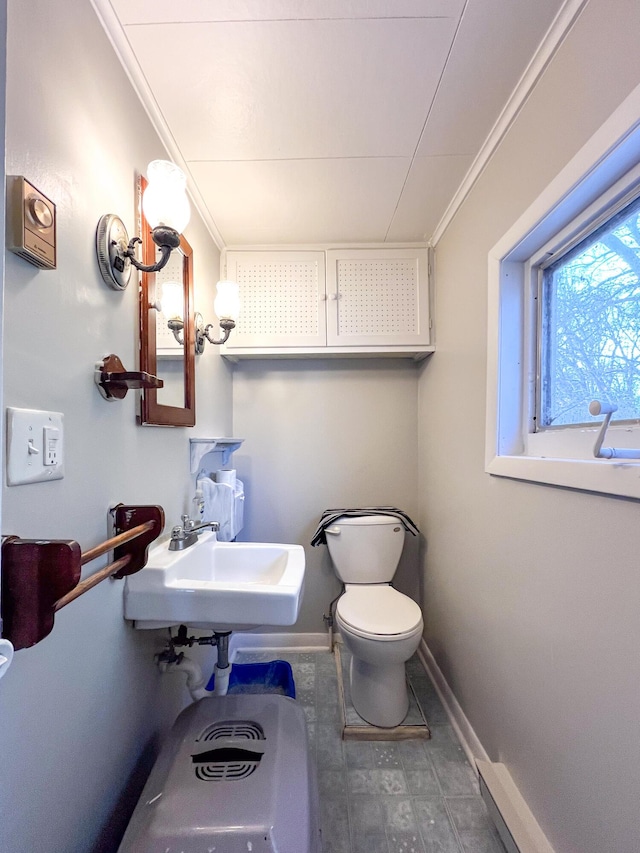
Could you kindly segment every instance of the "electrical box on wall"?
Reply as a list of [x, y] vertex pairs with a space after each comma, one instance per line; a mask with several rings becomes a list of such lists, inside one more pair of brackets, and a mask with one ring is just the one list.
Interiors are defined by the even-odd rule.
[[56, 269], [56, 205], [22, 176], [7, 176], [7, 248], [41, 269]]
[[63, 435], [63, 421], [64, 417], [62, 413], [7, 407], [7, 485], [12, 486], [64, 478]]

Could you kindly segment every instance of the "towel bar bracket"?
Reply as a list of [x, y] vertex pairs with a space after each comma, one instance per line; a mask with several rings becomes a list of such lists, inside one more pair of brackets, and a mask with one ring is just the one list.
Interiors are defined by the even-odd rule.
[[[148, 547], [161, 533], [164, 526], [164, 510], [158, 506], [130, 506], [119, 504], [110, 511], [115, 535], [88, 551], [82, 552], [79, 544], [73, 540], [29, 540], [7, 535], [2, 538], [1, 605], [3, 636], [11, 641], [16, 650], [32, 646], [44, 639], [53, 629], [55, 613], [108, 577], [121, 578], [141, 570], [146, 564]], [[81, 582], [81, 566], [113, 550], [113, 561]]]

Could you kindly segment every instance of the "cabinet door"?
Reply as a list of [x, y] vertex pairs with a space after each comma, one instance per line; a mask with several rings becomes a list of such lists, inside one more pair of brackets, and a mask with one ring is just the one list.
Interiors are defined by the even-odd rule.
[[326, 346], [325, 277], [324, 253], [320, 251], [229, 251], [226, 257], [227, 277], [238, 283], [241, 306], [237, 325], [224, 349], [230, 352], [239, 348], [274, 348]]
[[429, 324], [428, 253], [426, 249], [359, 249], [355, 250], [332, 250], [327, 252], [327, 345], [340, 347], [359, 346], [428, 345], [430, 341]]

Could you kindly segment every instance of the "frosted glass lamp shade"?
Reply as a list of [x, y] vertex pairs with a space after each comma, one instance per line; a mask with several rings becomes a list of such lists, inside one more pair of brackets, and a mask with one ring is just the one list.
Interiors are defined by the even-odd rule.
[[240, 309], [240, 305], [238, 287], [237, 283], [232, 281], [219, 281], [216, 286], [217, 294], [214, 301], [214, 310], [219, 320], [236, 320]]
[[181, 169], [169, 161], [155, 160], [150, 163], [147, 169], [147, 176], [148, 184], [143, 194], [142, 205], [145, 218], [152, 229], [162, 225], [173, 229], [181, 234], [190, 220], [190, 207], [186, 191], [186, 178]]
[[167, 281], [162, 284], [160, 300], [160, 304], [162, 313], [168, 320], [173, 319], [183, 319], [184, 303], [183, 287], [181, 283], [174, 281]]

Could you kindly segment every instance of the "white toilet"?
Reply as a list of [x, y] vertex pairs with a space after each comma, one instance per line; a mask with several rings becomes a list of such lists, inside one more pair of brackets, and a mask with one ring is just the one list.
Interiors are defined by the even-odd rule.
[[393, 516], [372, 514], [355, 517], [342, 516], [325, 529], [327, 545], [337, 575], [345, 584], [345, 593], [337, 600], [336, 621], [346, 647], [351, 653], [350, 683], [352, 703], [358, 714], [370, 724], [381, 727], [393, 727], [399, 725], [407, 714], [409, 703], [405, 674], [405, 663], [417, 649], [422, 635], [423, 623], [420, 607], [411, 599], [390, 586], [403, 549], [405, 532], [402, 523]]

